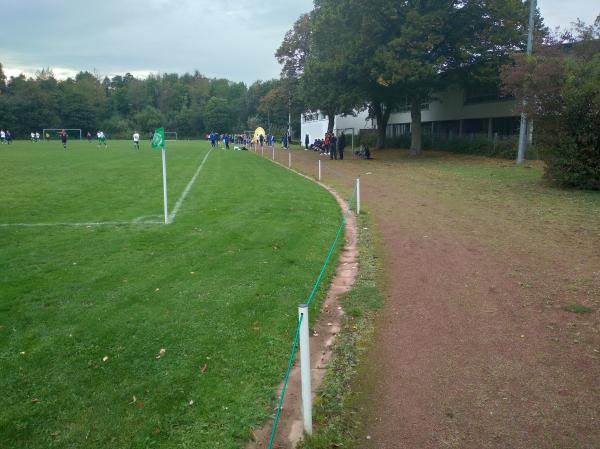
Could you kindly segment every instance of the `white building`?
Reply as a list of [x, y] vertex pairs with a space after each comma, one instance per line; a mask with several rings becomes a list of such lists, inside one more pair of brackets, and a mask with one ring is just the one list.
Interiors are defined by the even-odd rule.
[[[519, 135], [519, 115], [515, 111], [515, 99], [502, 99], [497, 91], [493, 92], [482, 90], [466, 90], [454, 88], [434, 96], [434, 100], [422, 105], [422, 131], [424, 136], [433, 136], [433, 140], [474, 135], [483, 135], [489, 138]], [[359, 135], [360, 129], [376, 129], [376, 121], [368, 118], [368, 113], [364, 111], [355, 116], [335, 116], [334, 128], [338, 134], [343, 130], [347, 134]], [[302, 114], [301, 125], [302, 144], [307, 133], [311, 143], [317, 138], [323, 138], [328, 124], [327, 117], [319, 112]], [[387, 129], [387, 137], [394, 138], [409, 134], [411, 127], [410, 106], [407, 104], [391, 114]]]

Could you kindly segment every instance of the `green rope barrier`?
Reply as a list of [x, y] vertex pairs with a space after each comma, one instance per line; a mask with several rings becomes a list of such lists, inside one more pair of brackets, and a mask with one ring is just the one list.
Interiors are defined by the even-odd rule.
[[[299, 337], [300, 328], [304, 315], [301, 313], [298, 323], [286, 372], [284, 378], [282, 390], [278, 403], [275, 417], [268, 445], [268, 449], [271, 449], [274, 442], [276, 431], [280, 416], [282, 405], [294, 359]], [[347, 208], [337, 232], [336, 236], [329, 250], [328, 254], [307, 301], [307, 305], [309, 307], [321, 282], [327, 267], [331, 259], [334, 250], [344, 228], [348, 216], [351, 210], [355, 195], [356, 195], [356, 184], [350, 198], [347, 202]]]
[[281, 394], [279, 399], [275, 418], [268, 446], [268, 449], [272, 449], [272, 446], [274, 441], [276, 430], [279, 420], [281, 409], [282, 404], [287, 386], [297, 346], [300, 330], [301, 324], [305, 314], [301, 314], [299, 319], [293, 343], [292, 349], [288, 363]]
[[345, 225], [346, 220], [350, 212], [352, 205], [356, 192], [356, 185], [350, 199], [347, 203], [347, 210], [343, 218], [339, 228], [336, 235], [335, 239], [330, 249], [324, 264], [318, 277], [315, 283], [312, 291], [308, 299], [306, 304], [310, 305], [312, 301], [321, 282], [323, 276], [328, 265], [336, 245], [340, 237], [342, 232]]

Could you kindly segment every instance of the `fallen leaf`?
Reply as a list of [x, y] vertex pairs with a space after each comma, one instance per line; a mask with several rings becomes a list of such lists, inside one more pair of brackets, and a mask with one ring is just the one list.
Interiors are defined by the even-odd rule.
[[190, 400], [188, 404], [191, 406], [195, 403], [194, 402], [193, 400]]
[[102, 359], [103, 362], [107, 362], [109, 358], [108, 356], [104, 356]]
[[160, 288], [156, 288], [155, 290], [156, 292], [160, 291]]
[[130, 404], [135, 404], [137, 401], [137, 399], [135, 395], [133, 395], [132, 400], [129, 404], [132, 405]]
[[161, 348], [159, 352], [162, 356], [163, 355], [165, 354], [166, 350], [165, 348]]
[[36, 398], [32, 399], [31, 402], [35, 404], [36, 403], [41, 403], [41, 400], [40, 400]]
[[204, 366], [200, 368], [200, 374], [204, 374], [207, 368], [207, 364], [204, 365]]

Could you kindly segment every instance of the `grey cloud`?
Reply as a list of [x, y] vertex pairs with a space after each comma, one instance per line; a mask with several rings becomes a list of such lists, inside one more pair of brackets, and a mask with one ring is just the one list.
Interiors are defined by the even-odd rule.
[[106, 0], [99, 2], [66, 0], [52, 1], [10, 1], [1, 7], [3, 17], [11, 17], [0, 30], [0, 61], [8, 67], [12, 65], [26, 67], [60, 67], [89, 70], [96, 68], [100, 73], [116, 73], [128, 71], [180, 72], [197, 70], [207, 75], [249, 82], [277, 77], [280, 69], [273, 56], [284, 35], [299, 15], [313, 8], [311, 0], [284, 0], [271, 3], [246, 0], [207, 1], [203, 0]]

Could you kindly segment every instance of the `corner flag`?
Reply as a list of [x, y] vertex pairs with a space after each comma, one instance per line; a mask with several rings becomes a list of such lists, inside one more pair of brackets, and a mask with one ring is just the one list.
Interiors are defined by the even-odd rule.
[[151, 147], [155, 149], [159, 148], [164, 149], [165, 149], [164, 128], [157, 128], [154, 133], [151, 144]]
[[165, 149], [164, 128], [161, 127], [156, 129], [152, 138], [151, 145], [152, 149], [161, 149], [162, 157], [163, 186], [164, 208], [164, 220], [165, 224], [169, 223], [168, 213], [167, 198], [167, 181]]

